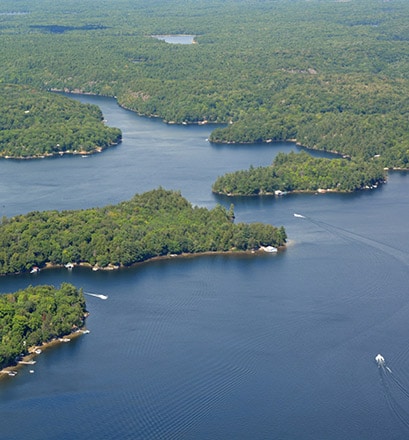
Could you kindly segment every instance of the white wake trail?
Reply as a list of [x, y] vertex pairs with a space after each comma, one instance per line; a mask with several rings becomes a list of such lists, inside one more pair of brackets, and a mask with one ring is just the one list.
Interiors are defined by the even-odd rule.
[[[384, 357], [380, 353], [374, 358], [378, 366], [386, 400], [389, 407], [394, 414], [408, 430], [409, 428], [409, 414], [407, 409], [402, 406], [405, 402], [409, 401], [409, 390], [399, 379], [386, 364]], [[397, 401], [400, 396], [400, 403]], [[397, 391], [399, 395], [396, 394]]]
[[98, 298], [102, 300], [107, 300], [108, 298], [108, 296], [107, 295], [99, 294], [88, 292], [84, 292], [84, 294]]

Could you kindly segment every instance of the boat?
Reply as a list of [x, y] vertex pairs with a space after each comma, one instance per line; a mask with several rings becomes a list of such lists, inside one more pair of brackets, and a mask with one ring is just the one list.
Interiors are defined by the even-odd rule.
[[107, 295], [99, 294], [88, 292], [84, 292], [84, 294], [98, 298], [104, 300], [108, 299], [108, 296]]
[[304, 218], [306, 217], [302, 215], [297, 213], [292, 214], [294, 215], [294, 217], [300, 218]]
[[40, 271], [39, 267], [35, 266], [31, 269], [30, 273], [33, 274], [38, 273]]
[[72, 263], [68, 263], [64, 265], [66, 266], [65, 267], [70, 270], [74, 268], [74, 264]]
[[375, 360], [377, 363], [378, 367], [383, 367], [385, 365], [385, 361], [384, 357], [380, 354], [377, 354], [376, 358], [375, 356]]
[[18, 364], [27, 365], [33, 365], [37, 362], [34, 360], [30, 360], [28, 361], [18, 361]]
[[265, 246], [267, 247], [261, 246], [261, 249], [266, 252], [269, 253], [276, 253], [278, 251], [277, 248], [276, 248], [272, 246]]

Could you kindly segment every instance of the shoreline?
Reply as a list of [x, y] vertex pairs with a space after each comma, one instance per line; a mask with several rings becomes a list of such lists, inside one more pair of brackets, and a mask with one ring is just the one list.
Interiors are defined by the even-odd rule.
[[[103, 267], [96, 265], [92, 265], [88, 262], [72, 263], [68, 269], [65, 264], [58, 264], [46, 263], [45, 267], [39, 269], [42, 270], [49, 270], [66, 267], [68, 271], [77, 267], [81, 267], [90, 269], [93, 271], [111, 271], [130, 268], [142, 264], [146, 264], [153, 261], [181, 258], [193, 258], [202, 256], [217, 255], [238, 255], [247, 254], [251, 255], [264, 253], [262, 247], [256, 249], [244, 250], [214, 251], [209, 251], [193, 253], [169, 254], [155, 256], [142, 261], [138, 261], [133, 263], [128, 266], [120, 265], [114, 265], [110, 264], [107, 266]], [[287, 248], [286, 244], [281, 246], [276, 246], [279, 251], [283, 251]], [[10, 275], [17, 275], [15, 274], [7, 274]]]
[[45, 159], [49, 159], [53, 158], [62, 157], [66, 155], [71, 156], [90, 156], [95, 154], [100, 153], [110, 148], [120, 145], [122, 141], [115, 142], [103, 147], [99, 146], [94, 147], [94, 149], [89, 151], [73, 151], [69, 150], [63, 151], [58, 151], [54, 153], [45, 153], [40, 155], [28, 156], [19, 156], [1, 155], [0, 159], [13, 160], [28, 160]]
[[[169, 255], [158, 256], [142, 261], [134, 263], [129, 266], [123, 266], [123, 268], [130, 267], [141, 264], [146, 264], [153, 261], [157, 261], [169, 259], [184, 258], [193, 258], [203, 256], [231, 255], [262, 255], [266, 253], [261, 247], [257, 249], [245, 250], [214, 251], [208, 251], [197, 253], [167, 254]], [[286, 245], [276, 246], [279, 252], [285, 251], [287, 247], [287, 242]]]
[[[257, 249], [243, 250], [215, 251], [209, 251], [193, 253], [169, 254], [151, 257], [145, 260], [135, 262], [127, 266], [121, 265], [114, 265], [110, 264], [107, 266], [103, 267], [96, 265], [92, 265], [88, 262], [72, 263], [68, 263], [69, 267], [65, 264], [57, 264], [46, 262], [44, 266], [40, 267], [36, 266], [36, 270], [32, 274], [37, 274], [44, 270], [49, 270], [66, 268], [68, 270], [72, 270], [76, 267], [80, 267], [87, 268], [93, 271], [111, 271], [130, 268], [142, 264], [146, 264], [153, 261], [180, 258], [194, 258], [202, 256], [215, 255], [239, 255], [246, 254], [253, 255], [258, 254], [260, 255], [264, 253], [261, 247]], [[20, 272], [1, 274], [0, 277], [6, 277], [12, 275], [20, 275], [24, 273], [27, 274], [31, 271], [23, 271], [25, 272]], [[279, 252], [285, 251], [287, 247], [288, 241], [283, 245], [279, 246], [275, 246]]]
[[[119, 101], [117, 95], [102, 94], [91, 92], [87, 92], [80, 89], [59, 88], [52, 87], [45, 89], [51, 93], [73, 95], [77, 95], [101, 97], [109, 98], [115, 100], [118, 106], [139, 116], [149, 118], [160, 118], [164, 124], [186, 125], [227, 124], [230, 122], [222, 122], [203, 120], [199, 120], [194, 122], [186, 121], [179, 122], [173, 121], [168, 121], [161, 116], [156, 114], [148, 114], [140, 112], [127, 106]], [[336, 150], [326, 150], [317, 148], [313, 146], [304, 145], [295, 138], [283, 139], [278, 140], [270, 138], [266, 139], [243, 142], [230, 141], [226, 139], [213, 139], [210, 134], [209, 142], [217, 144], [236, 144], [241, 145], [257, 143], [263, 144], [265, 143], [290, 142], [307, 150], [328, 153], [351, 160], [351, 156], [342, 153]], [[76, 152], [70, 151], [51, 153], [35, 156], [0, 156], [0, 159], [19, 160], [30, 160], [48, 158], [52, 158], [67, 155], [79, 155], [84, 157], [101, 152], [111, 147], [119, 145], [123, 139], [104, 147], [97, 147], [93, 150], [88, 152]], [[396, 171], [409, 172], [409, 167], [400, 167], [386, 166], [384, 171]]]
[[[297, 190], [285, 191], [284, 194], [276, 194], [273, 192], [266, 192], [255, 194], [226, 193], [220, 192], [212, 191], [212, 193], [220, 196], [231, 197], [272, 197], [281, 198], [287, 195], [296, 194], [314, 194], [314, 195], [330, 193], [335, 194], [352, 194], [356, 192], [364, 191], [368, 191], [379, 188], [375, 187], [373, 188], [362, 188], [355, 190], [351, 191], [332, 189], [331, 188], [325, 189], [320, 188], [316, 190]], [[386, 184], [386, 181], [381, 183], [382, 184]]]
[[208, 125], [225, 124], [214, 121], [203, 120], [199, 120], [194, 122], [182, 121], [183, 122], [169, 121], [161, 116], [156, 114], [149, 114], [140, 112], [137, 110], [127, 106], [119, 101], [117, 96], [100, 94], [95, 93], [91, 92], [85, 92], [78, 89], [71, 90], [67, 88], [65, 89], [60, 89], [52, 88], [47, 90], [50, 92], [71, 95], [79, 95], [88, 96], [103, 97], [107, 98], [114, 99], [119, 107], [127, 111], [129, 111], [141, 117], [152, 119], [161, 119], [162, 122], [168, 125]]
[[52, 341], [45, 342], [40, 345], [30, 347], [27, 354], [22, 357], [17, 361], [15, 365], [10, 365], [0, 370], [0, 382], [5, 379], [9, 377], [13, 377], [17, 375], [20, 370], [25, 367], [35, 365], [35, 358], [46, 350], [50, 348], [55, 347], [61, 344], [70, 342], [72, 340], [82, 335], [90, 332], [85, 326], [67, 335], [57, 338], [50, 340]]
[[[342, 190], [335, 188], [329, 188], [307, 189], [283, 190], [276, 190], [272, 192], [268, 191], [264, 192], [264, 191], [254, 194], [226, 193], [212, 190], [212, 193], [220, 196], [231, 197], [261, 197], [265, 196], [269, 197], [273, 196], [277, 198], [281, 198], [287, 195], [296, 194], [312, 194], [316, 195], [329, 193], [336, 194], [351, 194], [363, 191], [371, 191], [377, 189], [382, 185], [388, 184], [387, 183], [388, 178], [387, 174], [385, 179], [371, 186], [367, 186], [352, 190]], [[407, 170], [400, 169], [392, 170], [390, 171], [409, 171], [409, 167]]]
[[[226, 122], [219, 122], [206, 120], [194, 122], [186, 122], [186, 121], [179, 123], [175, 121], [168, 121], [159, 115], [142, 113], [127, 106], [119, 102], [118, 97], [114, 95], [107, 95], [90, 92], [85, 92], [79, 89], [71, 90], [67, 88], [65, 89], [49, 88], [48, 91], [54, 93], [64, 93], [70, 95], [78, 95], [104, 97], [114, 99], [119, 107], [136, 114], [141, 117], [152, 118], [157, 118], [161, 119], [163, 123], [170, 125], [208, 125], [226, 124]], [[297, 138], [292, 138], [279, 140], [267, 139], [259, 141], [240, 142], [224, 140], [219, 139], [215, 140], [209, 138], [209, 142], [217, 144], [235, 144], [242, 145], [258, 143], [262, 144], [267, 143], [289, 142], [309, 150], [332, 154], [341, 157], [350, 159], [350, 156], [335, 150], [324, 150], [305, 145], [298, 141]], [[409, 165], [407, 168], [397, 167], [386, 167], [385, 170], [394, 171], [402, 171], [409, 172]], [[110, 146], [118, 145], [116, 143]]]

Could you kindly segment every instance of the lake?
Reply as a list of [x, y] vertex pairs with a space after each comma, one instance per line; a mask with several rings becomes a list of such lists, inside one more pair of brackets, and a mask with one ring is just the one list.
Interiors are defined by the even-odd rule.
[[179, 35], [153, 35], [154, 38], [165, 41], [166, 42], [172, 44], [193, 44], [195, 36], [193, 35], [186, 35], [183, 34]]
[[[95, 272], [84, 269], [43, 271], [38, 274], [0, 278], [0, 292], [14, 291], [30, 284], [55, 284], [68, 281], [88, 292], [109, 295], [106, 301], [87, 295], [89, 334], [40, 354], [32, 375], [26, 367], [15, 377], [0, 382], [0, 409], [3, 420], [0, 437], [6, 439], [292, 439], [407, 439], [409, 431], [409, 347], [408, 255], [409, 174], [391, 173], [387, 184], [376, 190], [353, 194], [291, 195], [280, 198], [229, 198], [212, 195], [210, 188], [216, 177], [228, 171], [269, 164], [278, 152], [297, 151], [301, 148], [291, 143], [243, 145], [214, 145], [207, 141], [212, 126], [177, 126], [138, 116], [117, 106], [114, 99], [78, 96], [81, 101], [99, 104], [108, 123], [123, 129], [123, 143], [104, 152], [85, 158], [79, 156], [27, 161], [1, 160], [0, 165], [1, 215], [11, 216], [33, 210], [56, 209], [76, 209], [115, 203], [158, 186], [178, 190], [193, 204], [212, 208], [216, 203], [235, 204], [236, 221], [259, 221], [285, 226], [290, 240], [287, 250], [277, 254], [229, 256], [223, 255], [156, 261], [113, 272]], [[380, 352], [386, 359], [386, 368], [378, 368], [374, 358]], [[306, 218], [294, 217], [295, 211]]]

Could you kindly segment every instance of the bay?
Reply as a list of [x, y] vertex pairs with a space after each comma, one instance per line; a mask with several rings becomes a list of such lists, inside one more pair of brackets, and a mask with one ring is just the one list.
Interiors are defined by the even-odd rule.
[[[0, 161], [0, 196], [2, 215], [9, 216], [39, 209], [77, 209], [120, 202], [133, 195], [159, 186], [179, 190], [191, 203], [203, 206], [234, 203], [237, 221], [261, 221], [285, 226], [290, 239], [287, 250], [276, 255], [212, 256], [156, 261], [113, 272], [93, 272], [85, 269], [42, 271], [36, 274], [0, 278], [0, 292], [8, 292], [34, 284], [71, 282], [88, 292], [108, 294], [106, 302], [87, 295], [89, 334], [40, 354], [32, 374], [23, 368], [16, 377], [0, 382], [1, 439], [66, 439], [226, 439], [406, 439], [409, 427], [408, 275], [408, 253], [409, 175], [391, 172], [388, 183], [380, 189], [349, 195], [291, 195], [281, 198], [227, 198], [214, 196], [209, 188], [218, 174], [270, 163], [277, 152], [299, 150], [294, 144], [214, 145], [207, 142], [211, 126], [169, 126], [156, 119], [142, 118], [117, 106], [113, 99], [83, 96], [75, 98], [100, 105], [108, 124], [122, 128], [125, 141], [119, 146], [88, 158], [70, 157], [30, 161]], [[391, 373], [377, 366], [373, 358], [382, 352]], [[304, 215], [305, 219], [293, 217], [294, 212]]]

